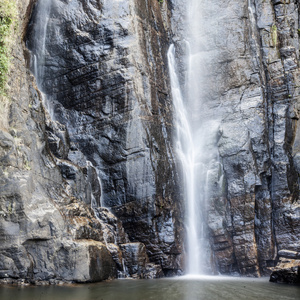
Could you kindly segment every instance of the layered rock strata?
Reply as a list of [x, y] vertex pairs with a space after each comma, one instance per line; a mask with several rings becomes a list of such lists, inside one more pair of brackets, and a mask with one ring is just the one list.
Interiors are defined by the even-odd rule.
[[[299, 251], [299, 240], [300, 236], [299, 225], [299, 207], [297, 159], [297, 133], [296, 135], [299, 94], [299, 73], [298, 62], [299, 54], [298, 33], [298, 4], [293, 1], [249, 1], [243, 9], [248, 32], [243, 42], [246, 48], [241, 44], [239, 57], [226, 65], [232, 71], [233, 87], [225, 94], [231, 106], [230, 115], [223, 121], [222, 135], [218, 144], [227, 180], [227, 211], [231, 217], [226, 220], [226, 231], [212, 228], [214, 245], [220, 255], [219, 265], [224, 269], [236, 265], [239, 273], [258, 275], [268, 273], [275, 262], [277, 251], [284, 249]], [[225, 237], [228, 233], [232, 238]], [[212, 212], [213, 220], [216, 214]], [[246, 68], [247, 59], [249, 64]]]

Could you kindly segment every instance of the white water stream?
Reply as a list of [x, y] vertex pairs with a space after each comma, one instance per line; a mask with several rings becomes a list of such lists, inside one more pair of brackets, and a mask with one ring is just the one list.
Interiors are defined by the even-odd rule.
[[[206, 217], [207, 207], [213, 185], [217, 182], [222, 183], [222, 177], [219, 171], [220, 167], [216, 142], [219, 126], [219, 120], [213, 118], [203, 91], [206, 87], [205, 74], [209, 60], [204, 46], [206, 42], [202, 18], [201, 0], [190, 0], [187, 5], [186, 22], [186, 56], [184, 85], [179, 83], [178, 68], [176, 63], [175, 46], [171, 46], [168, 53], [169, 65], [173, 98], [176, 115], [176, 145], [177, 153], [182, 165], [186, 203], [187, 259], [187, 274], [203, 274], [210, 259], [206, 228]], [[43, 79], [45, 78], [46, 36], [50, 10], [54, 0], [38, 1], [39, 8], [35, 28], [36, 39], [33, 46], [35, 53], [32, 68], [35, 74], [39, 88], [43, 91]], [[49, 109], [49, 98], [46, 105]], [[92, 207], [96, 205], [92, 200]]]
[[[34, 26], [32, 33], [31, 43], [30, 47], [32, 51], [31, 65], [31, 69], [36, 79], [37, 85], [41, 93], [43, 104], [52, 121], [56, 121], [56, 117], [54, 113], [53, 102], [49, 94], [44, 94], [45, 90], [45, 84], [47, 80], [51, 80], [47, 74], [47, 55], [49, 55], [47, 48], [49, 45], [49, 40], [47, 46], [47, 34], [50, 26], [52, 27], [56, 25], [50, 20], [51, 10], [60, 2], [56, 0], [39, 0], [36, 5], [34, 18]], [[90, 183], [88, 181], [89, 189], [90, 205], [93, 210], [98, 207], [104, 207], [102, 199], [101, 181], [99, 175], [97, 175], [98, 187], [96, 183], [94, 187], [92, 187], [91, 183], [94, 179], [93, 171], [98, 174], [96, 169], [90, 161], [86, 160], [86, 166], [88, 170]], [[96, 198], [94, 194], [100, 194], [99, 199]]]
[[175, 46], [171, 45], [168, 54], [169, 68], [173, 100], [175, 111], [175, 122], [176, 130], [175, 145], [178, 156], [182, 166], [184, 181], [184, 188], [186, 208], [186, 218], [185, 223], [187, 235], [186, 238], [186, 254], [187, 258], [186, 267], [187, 274], [205, 274], [209, 268], [210, 252], [206, 227], [208, 206], [211, 195], [211, 190], [218, 188], [222, 183], [222, 174], [220, 174], [220, 166], [216, 144], [219, 127], [219, 121], [215, 118], [205, 96], [206, 80], [205, 73], [207, 69], [207, 64], [211, 58], [207, 57], [207, 52], [204, 48], [205, 42], [205, 30], [201, 27], [205, 25], [202, 19], [201, 0], [190, 0], [187, 9], [186, 23], [185, 27], [186, 62], [184, 68], [186, 73], [185, 75], [184, 84], [180, 84], [178, 72], [179, 67], [176, 62], [176, 55]]
[[34, 18], [35, 20], [35, 24], [34, 29], [32, 33], [34, 36], [31, 47], [35, 51], [32, 53], [31, 64], [31, 69], [36, 79], [37, 85], [41, 93], [42, 98], [44, 106], [49, 114], [52, 120], [55, 120], [55, 114], [54, 116], [51, 100], [44, 93], [45, 68], [47, 51], [46, 50], [47, 27], [48, 27], [51, 8], [54, 0], [45, 0], [36, 2], [37, 7], [35, 11], [36, 14]]
[[47, 28], [49, 20], [49, 15], [51, 8], [52, 4], [52, 0], [45, 0], [41, 1], [38, 1], [36, 5], [37, 5], [36, 12], [34, 31], [33, 47], [35, 50], [35, 54], [33, 54], [32, 70], [33, 70], [38, 85], [41, 90], [42, 88], [42, 81], [44, 77], [45, 73], [46, 40], [47, 34]]

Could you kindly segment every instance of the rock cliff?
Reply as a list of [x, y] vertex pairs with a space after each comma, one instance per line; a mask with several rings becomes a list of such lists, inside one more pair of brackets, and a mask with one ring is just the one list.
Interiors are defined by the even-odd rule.
[[18, 6], [21, 25], [16, 35], [8, 92], [9, 101], [4, 116], [7, 121], [1, 128], [1, 216], [0, 277], [9, 280], [45, 281], [56, 282], [61, 280], [81, 282], [96, 281], [119, 276], [131, 276], [139, 278], [151, 278], [171, 274], [176, 274], [182, 270], [182, 225], [179, 181], [172, 146], [172, 105], [169, 91], [167, 61], [169, 9], [166, 3], [161, 5], [156, 1], [141, 2], [137, 1], [55, 1], [19, 1]]
[[[112, 1], [104, 0], [55, 0], [49, 1], [17, 0], [20, 24], [14, 35], [15, 42], [12, 52], [12, 62], [4, 106], [1, 104], [0, 144], [0, 278], [4, 281], [65, 281], [88, 282], [129, 275], [135, 278], [150, 278], [181, 273], [184, 269], [184, 209], [181, 170], [173, 147], [174, 117], [168, 70], [167, 53], [170, 44], [175, 43], [182, 73], [181, 80], [184, 86], [183, 30], [185, 1], [129, 0]], [[222, 167], [223, 182], [222, 190], [213, 192], [206, 213], [213, 269], [225, 274], [264, 275], [277, 263], [277, 253], [281, 250], [300, 251], [300, 214], [298, 176], [300, 172], [299, 127], [299, 80], [298, 1], [244, 0], [203, 0], [204, 34], [206, 41], [207, 64], [203, 94], [213, 115], [221, 121], [216, 142]]]
[[[297, 133], [299, 92], [299, 70], [298, 65], [299, 53], [298, 30], [299, 18], [297, 1], [256, 1], [246, 2], [238, 8], [237, 4], [232, 8], [235, 17], [238, 21], [236, 31], [241, 33], [232, 36], [230, 32], [227, 41], [236, 48], [230, 52], [230, 57], [227, 56], [228, 50], [223, 54], [227, 61], [224, 65], [228, 77], [223, 81], [230, 84], [230, 89], [225, 88], [221, 100], [228, 114], [222, 121], [222, 133], [218, 145], [225, 172], [227, 185], [226, 199], [223, 203], [223, 227], [216, 226], [216, 210], [210, 214], [215, 226], [211, 226], [213, 245], [216, 249], [218, 265], [223, 269], [234, 269], [243, 274], [266, 274], [276, 262], [277, 252], [283, 249], [299, 251], [300, 232], [299, 228], [300, 216], [298, 176], [298, 166]], [[212, 207], [220, 206], [220, 200], [216, 199]]]
[[[205, 42], [199, 46], [205, 59], [202, 78], [202, 95], [205, 99], [208, 113], [221, 124], [215, 142], [222, 166], [219, 173], [209, 183], [212, 191], [206, 214], [207, 229], [211, 247], [211, 261], [217, 270], [223, 273], [234, 273], [259, 276], [269, 273], [277, 261], [277, 252], [283, 249], [299, 251], [300, 244], [299, 185], [298, 134], [299, 104], [299, 28], [299, 1], [250, 0], [246, 1], [204, 1], [199, 2], [202, 13], [202, 29], [199, 34]], [[177, 48], [178, 60], [186, 50], [184, 40], [184, 14], [188, 1], [183, 2], [174, 0], [173, 21], [174, 42]], [[178, 64], [182, 75], [185, 71], [185, 61]], [[180, 79], [183, 89], [185, 84], [184, 74]], [[218, 185], [221, 178], [223, 182], [221, 194]]]
[[300, 254], [294, 251], [286, 250], [282, 250], [278, 252], [279, 260], [279, 262], [275, 268], [274, 268], [272, 273], [270, 277], [270, 282], [283, 283], [291, 284], [296, 285], [300, 285]]

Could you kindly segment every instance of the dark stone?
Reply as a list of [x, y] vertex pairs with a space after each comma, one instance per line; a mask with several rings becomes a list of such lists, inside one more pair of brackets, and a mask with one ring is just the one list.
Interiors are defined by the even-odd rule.
[[156, 265], [152, 263], [149, 263], [149, 259], [146, 250], [145, 245], [138, 243], [128, 243], [120, 245], [120, 248], [122, 251], [124, 259], [124, 263], [127, 274], [134, 278], [143, 278], [148, 279], [159, 278], [165, 276], [160, 265]]
[[[39, 64], [37, 78], [40, 89], [45, 93], [45, 98], [56, 122], [49, 122], [47, 130], [49, 149], [59, 160], [57, 164], [63, 177], [76, 192], [75, 196], [87, 203], [96, 202], [93, 207], [104, 205], [110, 208], [121, 221], [130, 240], [144, 243], [151, 262], [162, 265], [162, 269], [173, 269], [175, 273], [182, 268], [182, 246], [181, 197], [175, 159], [172, 147], [172, 105], [170, 95], [167, 63], [168, 35], [169, 17], [164, 16], [158, 3], [146, 3], [138, 1], [122, 2], [116, 16], [110, 4], [104, 3], [99, 6], [96, 2], [82, 1], [63, 2], [56, 0], [49, 7], [49, 19], [45, 36], [39, 30], [42, 3], [37, 6], [27, 32], [27, 45]], [[83, 182], [80, 167], [84, 168], [87, 160], [91, 166], [86, 179], [93, 199], [83, 197], [77, 181]], [[45, 38], [45, 56], [38, 42]], [[128, 215], [129, 205], [137, 208]], [[132, 16], [128, 10], [137, 12]], [[101, 189], [97, 183], [101, 180]], [[98, 202], [102, 196], [102, 203]]]
[[[272, 273], [270, 276], [270, 282], [281, 283], [300, 285], [300, 260], [294, 259], [280, 258], [279, 262], [275, 268], [274, 268]], [[287, 252], [292, 252], [290, 251], [285, 250], [284, 249], [285, 253], [281, 253], [286, 257], [287, 256]]]
[[109, 252], [105, 246], [106, 245], [91, 245], [93, 246], [89, 246], [90, 266], [90, 281], [95, 282], [101, 281], [110, 278], [116, 278], [117, 274], [116, 270], [116, 266]]

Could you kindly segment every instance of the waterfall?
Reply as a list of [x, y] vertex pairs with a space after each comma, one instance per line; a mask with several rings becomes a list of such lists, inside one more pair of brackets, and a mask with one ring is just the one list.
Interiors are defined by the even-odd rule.
[[35, 21], [34, 32], [33, 30], [34, 39], [33, 37], [31, 48], [35, 50], [35, 52], [32, 56], [31, 68], [36, 78], [39, 89], [43, 90], [42, 85], [42, 81], [44, 77], [45, 69], [46, 45], [47, 30], [49, 19], [49, 15], [51, 8], [52, 4], [52, 0], [37, 1], [37, 7], [35, 10], [35, 15], [34, 17]]
[[31, 69], [36, 79], [37, 85], [41, 93], [42, 97], [43, 104], [50, 116], [53, 121], [55, 118], [52, 107], [50, 99], [44, 94], [45, 74], [45, 69], [47, 52], [46, 48], [47, 30], [49, 22], [51, 8], [54, 0], [44, 0], [37, 2], [36, 7], [33, 18], [35, 22], [32, 33], [33, 37], [31, 40], [31, 44], [28, 48], [34, 49], [31, 58]]
[[[56, 78], [51, 78], [47, 72], [50, 68], [49, 63], [49, 50], [53, 51], [49, 42], [49, 39], [51, 42], [51, 31], [60, 30], [51, 17], [60, 6], [60, 1], [54, 0], [38, 0], [35, 7], [30, 25], [30, 31], [30, 35], [27, 40], [27, 46], [31, 51], [31, 64], [30, 68], [35, 77], [37, 85], [41, 94], [43, 103], [47, 116], [50, 120], [55, 122], [58, 121], [54, 112], [54, 107], [56, 103], [51, 96], [51, 90], [49, 93], [49, 82]], [[72, 162], [85, 167], [87, 168], [87, 180], [85, 200], [90, 204], [92, 209], [94, 210], [99, 207], [103, 207], [102, 198], [102, 184], [96, 167], [86, 157], [85, 159], [86, 165], [84, 166], [84, 160], [81, 156], [77, 157], [74, 155], [71, 159]], [[58, 67], [53, 65], [50, 67]], [[63, 124], [67, 126], [68, 128], [68, 124]]]
[[185, 35], [185, 66], [180, 68], [185, 71], [184, 83], [180, 82], [179, 71], [180, 67], [177, 63], [176, 47], [171, 45], [168, 52], [168, 57], [172, 94], [175, 112], [175, 122], [176, 134], [174, 143], [182, 167], [184, 180], [184, 190], [186, 209], [185, 225], [187, 234], [186, 239], [186, 272], [193, 275], [211, 272], [210, 261], [210, 249], [207, 230], [207, 215], [210, 198], [215, 195], [215, 189], [219, 190], [222, 183], [222, 175], [217, 147], [220, 121], [215, 115], [213, 107], [206, 98], [207, 84], [206, 80], [207, 64], [211, 59], [205, 48], [205, 38], [204, 21], [200, 21], [202, 17], [201, 1], [191, 0], [188, 5], [186, 14]]

